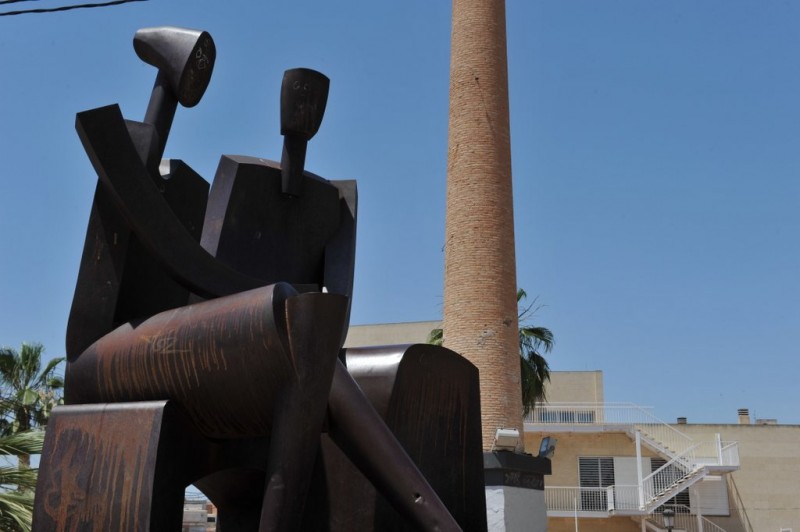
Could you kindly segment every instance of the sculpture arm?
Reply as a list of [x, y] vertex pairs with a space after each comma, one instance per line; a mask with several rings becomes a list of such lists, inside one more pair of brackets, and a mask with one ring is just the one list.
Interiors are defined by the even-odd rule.
[[101, 181], [108, 191], [113, 202], [130, 228], [146, 248], [175, 280], [193, 292], [205, 297], [217, 297], [244, 291], [268, 284], [261, 280], [241, 274], [217, 260], [202, 248], [182, 225], [165, 201], [150, 177], [132, 142], [120, 110], [116, 104], [79, 113], [76, 118], [76, 129], [85, 149]]
[[[339, 191], [340, 214], [338, 228], [325, 250], [324, 275], [324, 285], [329, 292], [345, 295], [352, 298], [355, 257], [357, 206], [357, 193], [356, 180], [341, 180], [331, 182]], [[349, 323], [350, 304], [348, 306], [346, 323]]]

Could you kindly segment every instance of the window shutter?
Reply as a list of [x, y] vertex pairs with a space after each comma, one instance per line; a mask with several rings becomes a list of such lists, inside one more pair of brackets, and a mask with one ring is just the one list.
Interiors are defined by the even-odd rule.
[[579, 473], [581, 492], [581, 509], [585, 511], [608, 511], [608, 504], [606, 492], [604, 488], [614, 485], [614, 460], [610, 457], [579, 457]]
[[614, 459], [611, 457], [579, 457], [580, 487], [608, 487], [615, 485], [614, 466]]

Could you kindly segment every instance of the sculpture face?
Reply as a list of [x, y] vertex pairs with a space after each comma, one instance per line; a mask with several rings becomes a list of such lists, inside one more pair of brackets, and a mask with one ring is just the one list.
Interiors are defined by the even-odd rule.
[[330, 82], [328, 78], [320, 73], [309, 69], [299, 68], [286, 71], [282, 82], [281, 93], [281, 134], [296, 136], [306, 141], [310, 140], [317, 132], [322, 122], [326, 106]]
[[185, 107], [192, 107], [198, 104], [210, 82], [216, 57], [216, 48], [213, 40], [207, 32], [173, 27], [159, 27], [139, 29], [134, 37], [134, 48], [137, 54], [143, 61], [156, 67], [168, 81], [171, 89], [177, 100]]

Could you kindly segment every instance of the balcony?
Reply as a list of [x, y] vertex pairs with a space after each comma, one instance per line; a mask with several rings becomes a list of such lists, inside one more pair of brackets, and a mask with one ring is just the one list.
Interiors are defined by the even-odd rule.
[[613, 427], [622, 428], [636, 425], [653, 423], [660, 424], [665, 424], [654, 415], [651, 407], [645, 407], [629, 403], [547, 403], [539, 405], [525, 417], [525, 425], [547, 425], [549, 431], [556, 427], [584, 427], [589, 430], [593, 429], [600, 430], [604, 427]]

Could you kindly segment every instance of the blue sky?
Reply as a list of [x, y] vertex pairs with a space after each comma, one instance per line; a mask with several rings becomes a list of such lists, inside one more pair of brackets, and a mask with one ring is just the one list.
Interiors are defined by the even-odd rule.
[[[737, 408], [748, 407], [755, 416], [800, 424], [800, 363], [796, 338], [800, 317], [800, 204], [800, 3], [785, 1], [507, 1], [513, 167], [519, 284], [542, 305], [534, 319], [554, 332], [558, 344], [549, 358], [553, 370], [604, 370], [607, 400], [651, 405], [664, 420], [686, 415], [690, 422], [735, 422]], [[358, 179], [360, 202], [353, 324], [439, 319], [442, 302], [450, 2], [379, 2], [154, 0], [111, 8], [0, 18], [0, 161], [0, 345], [18, 346], [23, 341], [42, 341], [51, 357], [63, 354], [64, 334], [96, 178], [74, 132], [75, 112], [118, 102], [127, 118], [142, 119], [156, 72], [134, 55], [130, 40], [137, 28], [166, 24], [205, 29], [215, 38], [218, 53], [213, 80], [201, 104], [178, 111], [165, 155], [183, 159], [209, 180], [223, 152], [279, 158], [278, 97], [283, 70], [300, 66], [321, 70], [332, 79], [325, 122], [309, 147], [307, 169], [331, 179]], [[56, 0], [41, 0], [36, 7], [62, 5]]]

